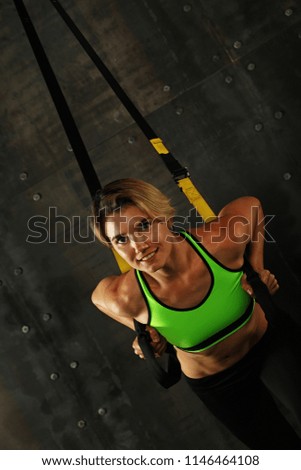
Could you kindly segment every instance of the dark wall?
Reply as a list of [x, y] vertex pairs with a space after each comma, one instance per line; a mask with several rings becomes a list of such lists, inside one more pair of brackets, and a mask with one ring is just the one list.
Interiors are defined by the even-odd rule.
[[[210, 416], [182, 382], [166, 392], [154, 382], [143, 362], [134, 357], [131, 348], [133, 333], [102, 315], [91, 305], [90, 296], [99, 279], [119, 271], [111, 254], [94, 241], [88, 231], [90, 197], [12, 2], [0, 0], [1, 59], [0, 64], [1, 155], [0, 164], [1, 201], [1, 264], [0, 271], [1, 321], [0, 404], [1, 410], [0, 449], [194, 449], [243, 447]], [[297, 321], [300, 307], [300, 146], [301, 10], [299, 1], [188, 0], [190, 4], [171, 0], [87, 0], [61, 0], [63, 5], [145, 117], [180, 162], [189, 168], [194, 182], [212, 207], [217, 210], [234, 197], [250, 194], [260, 197], [267, 214], [275, 216], [268, 226], [267, 263], [276, 273], [282, 287], [276, 299]], [[154, 183], [171, 197], [180, 215], [188, 215], [189, 207], [152, 148], [61, 20], [49, 1], [27, 0], [26, 4], [69, 104], [95, 167], [103, 184], [120, 177], [134, 176]], [[37, 238], [38, 223], [45, 238]]]

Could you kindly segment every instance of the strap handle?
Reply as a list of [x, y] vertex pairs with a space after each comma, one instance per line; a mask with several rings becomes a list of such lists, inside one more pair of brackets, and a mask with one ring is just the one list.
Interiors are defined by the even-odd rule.
[[255, 271], [245, 256], [244, 261], [244, 272], [246, 273], [248, 282], [249, 282], [253, 290], [255, 299], [259, 304], [262, 308], [269, 323], [273, 327], [275, 323], [275, 315], [277, 311], [277, 307], [274, 303], [267, 287], [261, 280], [258, 273]]
[[146, 359], [146, 362], [152, 373], [154, 377], [160, 385], [167, 389], [174, 385], [180, 380], [181, 376], [181, 368], [174, 349], [170, 343], [168, 343], [166, 352], [167, 356], [167, 363], [166, 370], [159, 364], [157, 359], [155, 358], [154, 351], [150, 343], [151, 339], [149, 333], [146, 329], [146, 325], [142, 324], [136, 320], [134, 320], [135, 330], [137, 334], [138, 340], [139, 345]]

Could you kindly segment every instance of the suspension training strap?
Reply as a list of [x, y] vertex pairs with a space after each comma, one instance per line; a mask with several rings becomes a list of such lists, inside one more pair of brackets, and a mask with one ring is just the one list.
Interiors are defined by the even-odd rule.
[[[96, 191], [101, 188], [101, 184], [93, 166], [88, 153], [59, 84], [30, 18], [22, 0], [13, 0], [33, 51], [70, 143], [92, 198], [94, 198]], [[215, 217], [214, 213], [199, 193], [191, 181], [187, 169], [181, 166], [167, 149], [161, 139], [157, 137], [144, 118], [130, 100], [120, 86], [67, 14], [56, 0], [50, 0], [61, 15], [111, 87], [163, 160], [173, 177], [188, 199], [197, 210], [204, 220]], [[135, 327], [143, 353], [149, 359], [148, 363], [158, 381], [163, 387], [168, 388], [179, 380], [181, 373], [179, 363], [175, 357], [173, 347], [168, 352], [168, 370], [166, 371], [158, 364], [150, 344], [150, 339], [144, 325], [134, 320]], [[246, 262], [248, 279], [254, 290], [256, 299], [260, 303], [271, 321], [275, 307], [267, 290], [250, 265]], [[116, 260], [122, 272], [128, 271], [129, 267], [125, 261], [114, 251]]]
[[[96, 191], [101, 188], [101, 184], [99, 180], [89, 157], [87, 150], [79, 132], [64, 96], [51, 66], [31, 20], [22, 0], [14, 0], [16, 8], [34, 53], [51, 96], [55, 105], [61, 121], [67, 135], [92, 198], [94, 198]], [[168, 388], [180, 380], [181, 372], [180, 366], [176, 358], [173, 348], [169, 349], [167, 356], [168, 358], [167, 369], [162, 368], [156, 359], [152, 348], [150, 344], [150, 338], [145, 325], [141, 324], [134, 320], [135, 329], [144, 354], [148, 360], [147, 363], [155, 378], [164, 388]], [[127, 263], [113, 250], [117, 262], [122, 272], [127, 271], [128, 267]]]
[[[205, 221], [216, 218], [215, 214], [203, 197], [201, 195], [191, 180], [188, 170], [180, 164], [168, 150], [161, 139], [156, 134], [122, 88], [87, 40], [60, 4], [58, 0], [50, 0], [66, 24], [77, 39], [82, 47], [91, 59], [111, 88], [115, 93], [134, 120], [156, 151], [159, 154], [178, 186]], [[254, 290], [255, 295], [258, 302], [265, 305], [267, 311], [273, 311], [273, 303], [266, 287], [260, 280], [257, 274], [249, 264], [246, 264], [248, 273], [248, 279]], [[128, 270], [128, 264], [123, 264], [122, 272]], [[118, 259], [119, 254], [114, 254], [118, 262], [122, 262], [122, 258]]]
[[216, 217], [214, 213], [205, 200], [200, 194], [190, 178], [189, 171], [177, 161], [165, 146], [163, 142], [156, 134], [122, 88], [87, 40], [61, 5], [58, 0], [49, 0], [53, 5], [71, 31], [77, 39], [82, 47], [93, 62], [116, 95], [154, 148], [160, 156], [177, 184], [186, 196], [190, 202], [196, 209], [205, 221]]
[[[53, 70], [27, 11], [22, 0], [14, 0], [15, 5], [40, 69], [56, 108], [72, 149], [93, 200], [97, 190], [101, 189], [101, 184], [93, 166], [86, 148], [72, 114]], [[129, 265], [120, 256], [115, 250], [112, 250], [121, 272], [125, 272], [129, 270]]]

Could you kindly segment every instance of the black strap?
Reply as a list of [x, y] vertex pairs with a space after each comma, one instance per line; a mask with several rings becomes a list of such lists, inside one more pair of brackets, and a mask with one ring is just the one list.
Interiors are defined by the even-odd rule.
[[[93, 199], [96, 191], [102, 187], [92, 163], [65, 98], [27, 11], [22, 0], [14, 0], [16, 8], [50, 93], [86, 183], [86, 184]], [[152, 139], [157, 136], [131, 101], [91, 46], [61, 6], [57, 0], [50, 0], [99, 70], [148, 139]], [[139, 343], [145, 356], [149, 358], [149, 362], [158, 381], [167, 388], [178, 381], [180, 376], [179, 367], [175, 354], [169, 354], [170, 369], [166, 371], [162, 369], [155, 358], [154, 353], [150, 345], [150, 340], [145, 333], [145, 326], [135, 321], [135, 326], [138, 330]], [[275, 307], [266, 287], [246, 260], [245, 267], [248, 279], [254, 291], [256, 299], [264, 310], [272, 325]], [[175, 179], [185, 176], [187, 170], [169, 153], [161, 157], [163, 161]], [[176, 372], [171, 372], [174, 366]]]
[[101, 188], [100, 182], [93, 166], [86, 148], [77, 127], [66, 100], [44, 50], [36, 31], [22, 0], [14, 0], [15, 5], [21, 21], [41, 71], [58, 113], [61, 121], [70, 143], [92, 198], [94, 198], [96, 191]]
[[[50, 0], [63, 20], [69, 28], [92, 61], [100, 72], [111, 88], [149, 141], [157, 137], [157, 135], [136, 107], [122, 88], [88, 41], [75, 24], [71, 18], [60, 4], [58, 0]], [[170, 152], [169, 153], [160, 155], [163, 162], [171, 173], [173, 177], [176, 181], [189, 175], [188, 170], [179, 163]]]
[[[83, 176], [92, 198], [94, 198], [96, 191], [101, 188], [101, 184], [96, 173], [85, 146], [62, 91], [32, 22], [22, 0], [14, 0], [15, 5], [21, 21], [49, 91], [55, 105], [61, 121], [67, 135]], [[181, 372], [175, 354], [169, 354], [168, 367], [167, 372], [159, 365], [155, 357], [154, 352], [150, 344], [150, 338], [143, 332], [145, 326], [135, 321], [135, 326], [140, 332], [138, 336], [142, 346], [145, 356], [149, 359], [148, 364], [150, 364], [156, 378], [163, 387], [168, 388], [179, 380]], [[115, 80], [115, 86], [123, 91]], [[141, 122], [144, 120], [140, 114], [141, 118], [137, 115]], [[177, 375], [174, 371], [179, 368]], [[53, 4], [58, 3], [53, 0]], [[60, 6], [61, 12], [64, 11]], [[98, 57], [99, 65], [101, 62]], [[80, 32], [77, 29], [79, 37]], [[147, 125], [144, 129], [147, 130]], [[130, 100], [128, 104], [130, 106]]]
[[144, 355], [147, 364], [154, 376], [158, 383], [165, 388], [169, 388], [179, 381], [181, 377], [181, 367], [176, 355], [175, 351], [173, 347], [170, 343], [167, 344], [167, 348], [165, 352], [167, 355], [167, 363], [166, 370], [160, 365], [154, 356], [154, 352], [152, 347], [150, 343], [151, 341], [150, 335], [146, 329], [146, 325], [140, 323], [134, 320], [135, 329], [137, 334], [138, 340], [139, 345]]
[[247, 276], [247, 280], [252, 287], [255, 299], [259, 304], [262, 308], [269, 323], [272, 328], [274, 325], [274, 321], [277, 309], [276, 305], [274, 303], [267, 287], [261, 280], [258, 273], [255, 271], [245, 256], [244, 263], [244, 271]]

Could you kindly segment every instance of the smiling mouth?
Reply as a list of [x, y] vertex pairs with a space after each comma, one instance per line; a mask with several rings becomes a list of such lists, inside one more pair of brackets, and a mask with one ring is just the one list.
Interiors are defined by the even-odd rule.
[[147, 261], [153, 257], [156, 253], [158, 249], [155, 250], [147, 255], [138, 260], [139, 262], [144, 261], [142, 262]]

